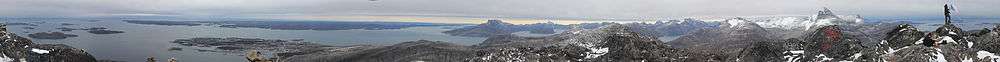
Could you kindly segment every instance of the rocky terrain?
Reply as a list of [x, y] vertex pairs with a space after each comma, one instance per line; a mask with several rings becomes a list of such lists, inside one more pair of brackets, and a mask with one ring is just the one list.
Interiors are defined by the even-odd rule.
[[37, 39], [63, 39], [71, 37], [78, 37], [78, 35], [62, 33], [63, 32], [39, 32], [37, 33], [33, 33], [28, 35], [29, 37]]
[[0, 42], [0, 62], [96, 62], [97, 60], [92, 56], [83, 50], [74, 48], [66, 45], [60, 44], [35, 44], [30, 40], [26, 38], [21, 37], [7, 31], [6, 29], [6, 25], [0, 25]]

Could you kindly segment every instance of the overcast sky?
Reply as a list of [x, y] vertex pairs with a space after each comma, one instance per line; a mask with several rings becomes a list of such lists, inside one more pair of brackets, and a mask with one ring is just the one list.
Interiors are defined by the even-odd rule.
[[[859, 14], [865, 16], [936, 16], [941, 14], [942, 5], [949, 1], [943, 0], [373, 0], [243, 0], [2, 0], [0, 4], [0, 16], [142, 16], [213, 16], [236, 17], [271, 17], [294, 16], [319, 16], [342, 15], [403, 15], [426, 16], [520, 16], [533, 17], [537, 16], [546, 17], [651, 17], [674, 16], [741, 16], [764, 15], [807, 15], [812, 14], [824, 7], [828, 7], [839, 14]], [[968, 16], [1000, 16], [1000, 0], [960, 0], [952, 3], [956, 3], [959, 10], [959, 15]]]

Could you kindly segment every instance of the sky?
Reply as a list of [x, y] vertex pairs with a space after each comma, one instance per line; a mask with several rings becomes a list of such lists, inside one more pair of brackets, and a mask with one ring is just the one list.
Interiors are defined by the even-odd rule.
[[353, 16], [442, 16], [465, 17], [576, 17], [599, 18], [627, 18], [660, 17], [709, 16], [745, 16], [768, 15], [810, 15], [824, 7], [831, 8], [836, 14], [854, 14], [866, 16], [939, 16], [942, 12], [942, 5], [946, 3], [956, 4], [957, 14], [961, 16], [984, 16], [993, 17], [1000, 16], [1000, 0], [869, 0], [2, 0], [0, 4], [0, 16], [13, 17], [84, 17], [107, 16], [161, 16], [184, 17], [241, 17], [264, 18], [307, 18]]

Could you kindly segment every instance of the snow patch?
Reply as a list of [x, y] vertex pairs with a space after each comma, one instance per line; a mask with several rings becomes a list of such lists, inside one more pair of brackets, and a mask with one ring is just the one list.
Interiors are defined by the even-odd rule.
[[949, 36], [944, 36], [940, 38], [943, 40], [940, 40], [948, 43], [958, 43], [954, 40], [953, 39], [953, 38]]
[[975, 44], [972, 42], [966, 42], [967, 44], [967, 48], [973, 48], [971, 47]]
[[585, 58], [589, 59], [592, 58], [596, 58], [605, 54], [609, 51], [609, 48], [595, 48], [597, 49], [593, 48], [590, 48], [591, 51], [587, 52], [588, 54]]
[[11, 58], [6, 56], [5, 54], [1, 53], [0, 54], [0, 62], [11, 62], [15, 60]]
[[864, 54], [860, 53], [862, 52], [859, 52], [854, 54], [850, 57], [853, 59], [857, 59]]
[[45, 50], [40, 49], [32, 48], [30, 51], [40, 54], [45, 54], [50, 52], [51, 51]]
[[801, 54], [805, 52], [802, 50], [796, 50], [794, 51], [787, 51], [790, 53], [797, 54]]
[[971, 58], [964, 58], [966, 59], [962, 59], [961, 62], [973, 62], [975, 61]]
[[953, 35], [957, 35], [957, 33], [953, 32], [949, 32], [949, 34]]
[[825, 54], [821, 54], [814, 57], [822, 59], [817, 62], [823, 62], [832, 60], [834, 58], [829, 58], [824, 55]]
[[994, 61], [992, 62], [1000, 62], [1000, 56], [998, 56], [993, 53], [985, 51], [978, 51], [977, 54], [977, 58], [982, 59], [990, 59]]
[[918, 45], [924, 42], [921, 40], [923, 40], [926, 38], [922, 38], [920, 39], [915, 42], [914, 43], [914, 44]]
[[948, 62], [945, 58], [943, 54], [940, 52], [941, 50], [937, 48], [934, 49], [937, 49], [938, 52], [936, 52], [933, 54], [932, 55], [936, 57], [934, 59], [930, 59], [930, 61], [943, 62]]

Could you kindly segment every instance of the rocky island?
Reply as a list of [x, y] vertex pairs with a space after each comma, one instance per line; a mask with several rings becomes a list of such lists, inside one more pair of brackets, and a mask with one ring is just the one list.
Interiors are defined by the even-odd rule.
[[313, 43], [298, 41], [294, 41], [274, 39], [247, 38], [192, 38], [188, 39], [178, 39], [171, 42], [171, 43], [175, 43], [180, 45], [194, 47], [211, 47], [215, 49], [204, 49], [208, 52], [213, 51], [213, 52], [232, 53], [242, 53], [246, 51], [254, 50], [258, 50], [262, 52], [297, 52], [304, 51], [310, 49], [321, 49], [334, 46], [331, 46]]
[[5, 25], [12, 26], [37, 26], [39, 25], [28, 23], [4, 23]]
[[59, 27], [61, 28], [57, 28], [55, 29], [60, 29], [62, 31], [66, 31], [83, 30], [89, 30], [86, 32], [90, 33], [95, 34], [110, 34], [125, 33], [124, 31], [120, 31], [110, 30], [107, 29], [109, 28], [101, 27], [83, 28], [75, 28]]
[[71, 37], [77, 37], [78, 35], [62, 33], [63, 32], [39, 32], [37, 33], [33, 33], [28, 35], [29, 37], [37, 39], [63, 39]]
[[124, 22], [137, 24], [141, 24], [158, 25], [165, 25], [172, 26], [176, 25], [187, 26], [194, 26], [203, 25], [195, 22], [176, 21], [161, 21], [145, 20], [123, 20]]
[[60, 29], [62, 31], [67, 31], [82, 30], [98, 30], [109, 29], [104, 27], [99, 27], [85, 28], [74, 28], [60, 27], [61, 28], [57, 28], [55, 29]]

